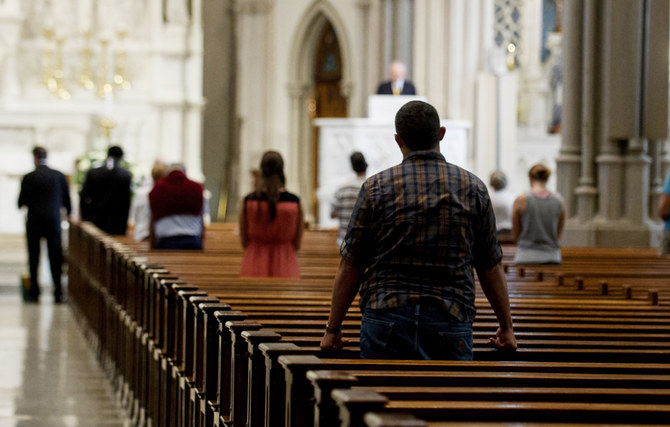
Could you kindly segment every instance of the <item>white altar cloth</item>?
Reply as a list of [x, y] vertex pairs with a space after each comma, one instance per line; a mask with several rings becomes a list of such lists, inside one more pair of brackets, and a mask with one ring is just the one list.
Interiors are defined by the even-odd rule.
[[[368, 165], [367, 176], [371, 175], [402, 162], [402, 154], [394, 139], [395, 128], [392, 121], [369, 118], [323, 118], [313, 121], [319, 129], [317, 200], [319, 204], [318, 211], [318, 223], [320, 227], [338, 227], [337, 221], [330, 218], [330, 205], [334, 194], [338, 187], [355, 176], [349, 158], [352, 152], [359, 151], [364, 154]], [[447, 129], [444, 139], [440, 142], [440, 150], [449, 162], [468, 169], [467, 153], [468, 132], [472, 124], [467, 121], [442, 120], [441, 124]]]

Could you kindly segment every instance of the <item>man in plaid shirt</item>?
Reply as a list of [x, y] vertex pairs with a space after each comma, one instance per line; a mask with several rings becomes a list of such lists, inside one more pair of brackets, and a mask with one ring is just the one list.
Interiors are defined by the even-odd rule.
[[360, 189], [366, 178], [367, 163], [363, 154], [357, 151], [351, 154], [350, 159], [352, 168], [356, 174], [356, 177], [339, 188], [335, 193], [333, 202], [331, 204], [331, 218], [337, 218], [340, 224], [337, 241], [338, 247], [342, 245], [346, 234], [350, 218]]
[[443, 359], [472, 360], [472, 325], [475, 315], [475, 279], [473, 269], [477, 272], [482, 288], [498, 319], [499, 327], [490, 344], [499, 350], [515, 350], [517, 345], [513, 330], [506, 283], [501, 263], [502, 252], [497, 240], [495, 218], [486, 187], [475, 175], [446, 161], [439, 151], [439, 143], [445, 133], [435, 109], [425, 102], [411, 101], [398, 110], [395, 120], [396, 132], [395, 139], [404, 156], [402, 163], [370, 177], [361, 188], [341, 251], [342, 257], [335, 279], [329, 320], [320, 346], [325, 350], [338, 350], [347, 342], [342, 339], [342, 322], [359, 288], [362, 317], [360, 346], [362, 358]]

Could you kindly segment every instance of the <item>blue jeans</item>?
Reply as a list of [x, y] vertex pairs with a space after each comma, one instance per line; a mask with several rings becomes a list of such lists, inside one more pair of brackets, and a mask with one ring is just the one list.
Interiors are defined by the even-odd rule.
[[360, 348], [361, 358], [370, 359], [414, 359], [437, 360], [473, 360], [473, 332], [471, 323], [462, 323], [454, 321], [438, 307], [419, 304], [412, 306], [380, 310], [366, 309], [363, 314], [361, 328]]
[[179, 249], [202, 250], [202, 240], [200, 236], [185, 236], [181, 235], [179, 236], [173, 236], [161, 238], [158, 239], [156, 246], [157, 249]]

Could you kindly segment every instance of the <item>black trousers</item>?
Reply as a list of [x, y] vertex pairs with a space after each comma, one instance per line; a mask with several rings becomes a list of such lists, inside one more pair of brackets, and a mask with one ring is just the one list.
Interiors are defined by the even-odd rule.
[[62, 288], [61, 281], [63, 257], [62, 251], [61, 232], [60, 220], [29, 220], [26, 224], [26, 234], [29, 259], [30, 279], [30, 295], [33, 299], [37, 299], [40, 292], [38, 280], [38, 271], [40, 255], [40, 246], [42, 237], [46, 239], [52, 279], [54, 286], [54, 296], [59, 298], [62, 294]]

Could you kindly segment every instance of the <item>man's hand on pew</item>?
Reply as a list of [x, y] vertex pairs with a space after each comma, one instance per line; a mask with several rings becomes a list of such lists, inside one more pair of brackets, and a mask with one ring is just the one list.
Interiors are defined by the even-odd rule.
[[496, 315], [499, 325], [496, 336], [489, 339], [489, 344], [501, 351], [514, 351], [518, 348], [514, 332], [506, 280], [502, 264], [499, 261], [496, 265], [488, 269], [477, 269], [477, 273], [480, 280], [480, 284], [485, 295]]
[[517, 342], [513, 330], [509, 330], [503, 331], [501, 327], [497, 329], [496, 336], [489, 339], [489, 344], [498, 350], [503, 351], [516, 351], [517, 347]]
[[342, 340], [342, 323], [350, 306], [358, 292], [359, 286], [360, 270], [351, 262], [342, 258], [338, 267], [334, 280], [330, 311], [325, 333], [320, 344], [321, 349], [325, 351], [339, 351], [349, 340]]
[[337, 332], [326, 332], [322, 338], [320, 344], [320, 348], [325, 351], [337, 351], [350, 341], [346, 339], [343, 339], [341, 330]]

